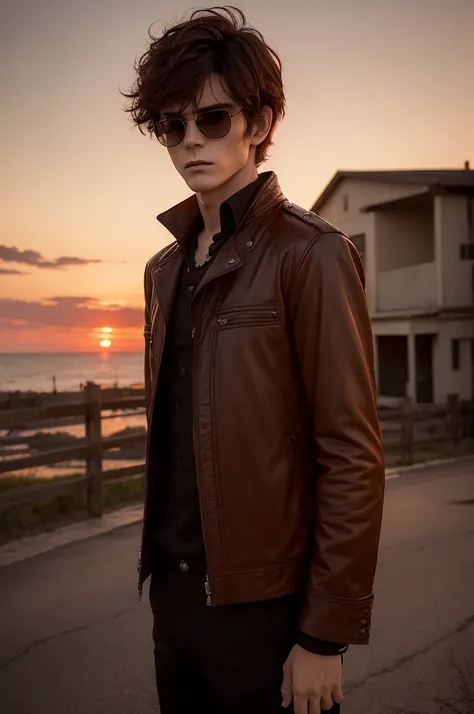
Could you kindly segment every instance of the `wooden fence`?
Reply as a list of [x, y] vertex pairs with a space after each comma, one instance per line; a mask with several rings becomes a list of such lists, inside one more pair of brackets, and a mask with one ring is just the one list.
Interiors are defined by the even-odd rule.
[[[101, 430], [102, 414], [104, 410], [126, 410], [143, 408], [146, 402], [143, 395], [102, 400], [100, 386], [93, 383], [87, 383], [84, 390], [84, 400], [80, 402], [0, 411], [0, 429], [29, 426], [47, 420], [76, 416], [84, 416], [86, 438], [84, 444], [47, 451], [39, 451], [28, 456], [0, 461], [0, 475], [34, 467], [64, 462], [73, 459], [85, 460], [85, 475], [66, 479], [47, 479], [45, 483], [23, 488], [15, 488], [0, 494], [0, 513], [11, 506], [48, 500], [60, 495], [86, 490], [88, 514], [92, 517], [99, 517], [103, 514], [104, 486], [108, 482], [144, 476], [145, 463], [111, 470], [103, 471], [103, 454], [106, 450], [145, 443], [145, 435], [125, 435], [102, 438]], [[456, 397], [450, 397], [446, 405], [420, 407], [407, 400], [400, 409], [380, 409], [385, 451], [387, 456], [396, 452], [397, 463], [410, 464], [414, 462], [417, 450], [429, 444], [444, 442], [448, 452], [455, 452], [460, 442], [466, 438], [474, 440], [474, 402], [460, 403]]]
[[22, 488], [14, 488], [0, 494], [0, 513], [11, 506], [43, 501], [76, 491], [86, 491], [87, 510], [90, 517], [100, 517], [103, 513], [105, 483], [144, 475], [145, 463], [103, 471], [103, 452], [114, 448], [133, 447], [145, 443], [146, 438], [145, 434], [122, 435], [102, 438], [102, 412], [106, 410], [131, 410], [145, 407], [145, 399], [143, 394], [102, 401], [100, 386], [93, 383], [87, 383], [84, 388], [84, 400], [78, 402], [0, 411], [0, 429], [38, 425], [42, 421], [72, 417], [83, 417], [85, 424], [85, 443], [35, 453], [24, 457], [0, 460], [0, 475], [44, 465], [50, 465], [76, 459], [85, 460], [85, 475], [62, 479], [45, 479], [44, 483]]

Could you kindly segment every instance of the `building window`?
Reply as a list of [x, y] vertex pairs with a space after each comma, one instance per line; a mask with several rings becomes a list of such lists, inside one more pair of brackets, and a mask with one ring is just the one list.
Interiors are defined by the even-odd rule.
[[451, 346], [451, 353], [452, 369], [457, 372], [460, 368], [460, 339], [452, 339]]

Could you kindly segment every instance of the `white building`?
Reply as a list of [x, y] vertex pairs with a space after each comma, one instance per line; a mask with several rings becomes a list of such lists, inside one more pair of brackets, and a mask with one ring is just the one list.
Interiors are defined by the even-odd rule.
[[461, 401], [474, 399], [474, 173], [467, 162], [464, 170], [418, 171], [338, 171], [311, 209], [345, 232], [363, 255], [366, 274], [366, 292], [373, 325], [378, 386], [381, 404], [397, 403], [401, 398], [408, 397], [419, 403], [445, 403], [449, 395], [457, 395]]

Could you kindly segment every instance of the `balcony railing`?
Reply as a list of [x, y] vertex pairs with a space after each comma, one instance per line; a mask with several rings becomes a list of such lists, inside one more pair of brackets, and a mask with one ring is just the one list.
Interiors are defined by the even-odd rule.
[[381, 272], [378, 276], [377, 305], [377, 312], [409, 310], [432, 308], [438, 305], [436, 262], [429, 262]]

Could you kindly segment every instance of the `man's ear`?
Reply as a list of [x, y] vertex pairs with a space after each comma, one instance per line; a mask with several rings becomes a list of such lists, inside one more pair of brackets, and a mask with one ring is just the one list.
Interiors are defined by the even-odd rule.
[[250, 137], [251, 145], [258, 146], [264, 141], [270, 132], [273, 118], [273, 110], [268, 106], [263, 106], [260, 110], [253, 124], [252, 131]]

